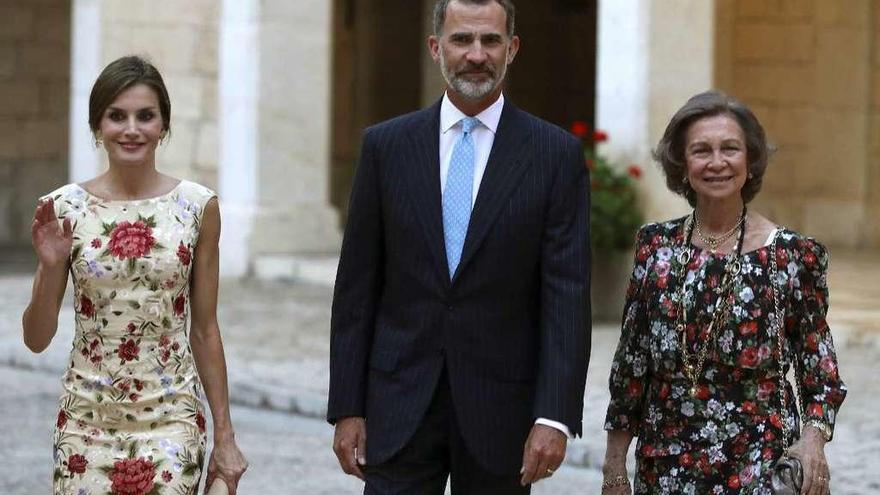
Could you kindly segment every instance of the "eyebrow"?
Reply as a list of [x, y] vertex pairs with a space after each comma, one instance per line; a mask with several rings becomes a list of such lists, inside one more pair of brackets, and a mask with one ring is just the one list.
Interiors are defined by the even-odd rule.
[[[471, 39], [475, 37], [475, 34], [471, 32], [456, 32], [449, 35], [450, 39], [454, 40]], [[499, 33], [487, 33], [479, 35], [479, 39], [486, 41], [498, 41], [503, 39], [503, 36]]]
[[[112, 106], [108, 106], [107, 110], [110, 111], [115, 111], [126, 112], [126, 110], [121, 108]], [[136, 112], [139, 112], [147, 110], [154, 110], [154, 111], [158, 108], [154, 106], [149, 106], [136, 110]]]

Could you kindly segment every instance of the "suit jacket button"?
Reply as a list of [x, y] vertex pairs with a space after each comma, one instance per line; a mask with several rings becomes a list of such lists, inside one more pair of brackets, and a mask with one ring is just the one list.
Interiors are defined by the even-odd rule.
[[447, 311], [452, 312], [454, 310], [454, 306], [450, 304], [451, 305], [447, 305]]

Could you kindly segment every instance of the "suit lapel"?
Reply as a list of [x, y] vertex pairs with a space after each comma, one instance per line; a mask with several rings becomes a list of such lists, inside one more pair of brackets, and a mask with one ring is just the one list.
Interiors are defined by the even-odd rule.
[[[523, 175], [530, 162], [529, 157], [522, 156], [521, 151], [530, 141], [531, 133], [528, 120], [523, 113], [507, 101], [504, 106], [485, 172], [481, 181], [474, 208], [472, 212], [460, 262], [453, 277], [454, 281], [476, 252], [488, 232], [490, 227]], [[442, 220], [441, 222], [441, 243], [442, 241]]]
[[418, 114], [421, 121], [416, 123], [412, 133], [408, 134], [414, 151], [412, 164], [406, 164], [406, 168], [411, 169], [412, 173], [406, 174], [409, 178], [413, 204], [417, 206], [415, 211], [420, 220], [429, 247], [441, 272], [441, 278], [448, 286], [449, 280], [443, 232], [441, 200], [439, 151], [439, 124], [440, 100], [434, 105]]

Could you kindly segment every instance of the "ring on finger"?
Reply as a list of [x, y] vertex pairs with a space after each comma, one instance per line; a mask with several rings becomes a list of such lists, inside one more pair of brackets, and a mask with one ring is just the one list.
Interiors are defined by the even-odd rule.
[[547, 467], [546, 472], [549, 476], [552, 476], [555, 472], [555, 470]]

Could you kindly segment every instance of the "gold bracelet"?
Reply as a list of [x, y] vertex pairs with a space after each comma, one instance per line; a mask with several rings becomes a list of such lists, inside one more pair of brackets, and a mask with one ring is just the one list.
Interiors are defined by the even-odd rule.
[[616, 475], [616, 476], [609, 478], [604, 479], [602, 485], [602, 489], [620, 486], [626, 486], [630, 483], [626, 475]]
[[830, 441], [832, 437], [832, 433], [831, 429], [828, 424], [823, 421], [816, 419], [810, 419], [804, 423], [803, 427], [811, 426], [819, 431], [826, 442]]

